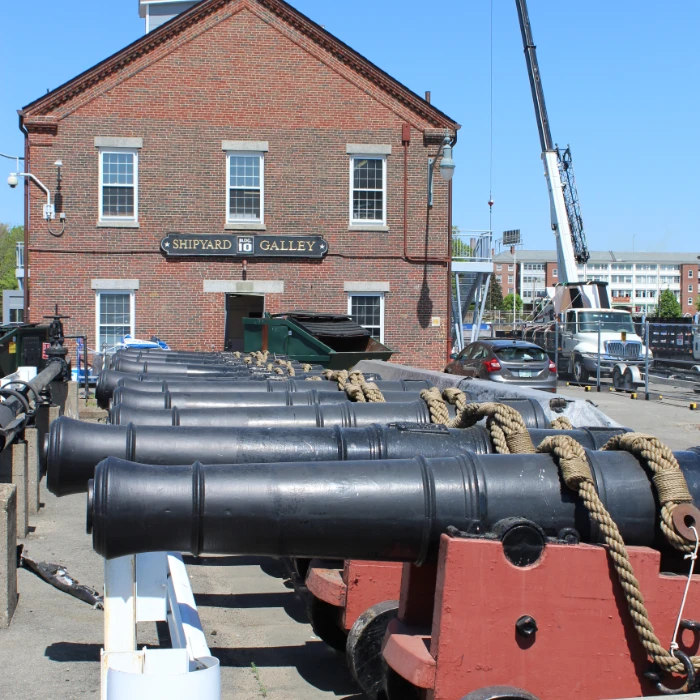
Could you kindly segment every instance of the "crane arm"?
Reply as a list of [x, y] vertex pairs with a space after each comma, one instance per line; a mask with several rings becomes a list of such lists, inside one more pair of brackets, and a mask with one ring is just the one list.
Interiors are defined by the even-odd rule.
[[559, 273], [559, 278], [563, 283], [578, 282], [577, 263], [585, 263], [589, 258], [569, 148], [562, 152], [553, 144], [536, 52], [536, 47], [533, 40], [526, 0], [516, 0], [517, 9], [536, 117], [550, 199], [551, 224], [556, 238]]

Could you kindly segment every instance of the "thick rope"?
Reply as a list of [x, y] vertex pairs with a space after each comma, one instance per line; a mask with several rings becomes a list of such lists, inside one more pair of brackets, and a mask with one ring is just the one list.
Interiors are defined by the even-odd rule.
[[652, 480], [661, 504], [661, 529], [671, 545], [680, 551], [687, 552], [693, 551], [695, 545], [676, 532], [672, 517], [675, 508], [682, 503], [692, 503], [692, 499], [684, 476], [672, 451], [655, 437], [636, 433], [627, 433], [612, 437], [602, 449], [607, 450], [625, 450], [644, 462], [652, 474]]
[[[565, 484], [572, 490], [577, 492], [592, 517], [599, 525], [609, 548], [608, 550], [626, 598], [632, 620], [640, 640], [650, 658], [667, 672], [683, 673], [684, 665], [663, 647], [655, 633], [645, 606], [643, 596], [629, 559], [624, 541], [616, 525], [602, 503], [598, 495], [585, 451], [581, 445], [570, 436], [552, 436], [545, 439], [538, 448], [538, 452], [553, 454], [557, 461]], [[700, 657], [691, 657], [694, 668], [700, 667]]]
[[348, 379], [348, 374], [347, 370], [333, 371], [335, 370], [324, 370], [323, 375], [327, 380], [332, 381], [336, 381], [338, 385], [339, 390], [344, 390]]
[[369, 383], [365, 382], [361, 384], [354, 384], [348, 383], [345, 387], [345, 391], [349, 399], [356, 402], [384, 403], [386, 402], [382, 392], [375, 383]]
[[312, 365], [308, 363], [302, 363], [301, 367], [303, 372], [310, 372], [312, 369]]
[[574, 427], [570, 420], [565, 416], [560, 416], [551, 421], [551, 428], [559, 430], [570, 430], [574, 429]]
[[[420, 392], [421, 398], [426, 402], [431, 416], [431, 422], [445, 425], [450, 428], [463, 428], [472, 426], [483, 418], [487, 418], [487, 426], [495, 449], [499, 454], [534, 453], [535, 449], [526, 426], [519, 412], [510, 406], [494, 402], [478, 403], [468, 403], [466, 394], [457, 388], [448, 388], [441, 394], [438, 388], [434, 387]], [[455, 406], [456, 412], [455, 418], [451, 420], [445, 401]]]

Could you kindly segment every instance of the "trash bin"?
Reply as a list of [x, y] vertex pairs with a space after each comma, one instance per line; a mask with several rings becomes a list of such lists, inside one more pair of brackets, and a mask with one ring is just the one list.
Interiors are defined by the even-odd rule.
[[292, 360], [320, 364], [329, 369], [349, 369], [363, 359], [388, 360], [394, 352], [373, 338], [370, 332], [345, 315], [298, 311], [292, 311], [273, 315], [266, 314], [263, 318], [244, 318], [244, 352], [262, 351], [267, 350], [273, 354], [287, 355]]

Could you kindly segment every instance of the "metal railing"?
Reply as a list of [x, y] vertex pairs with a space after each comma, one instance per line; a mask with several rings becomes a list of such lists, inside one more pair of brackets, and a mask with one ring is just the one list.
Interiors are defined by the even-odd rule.
[[461, 231], [452, 234], [452, 260], [462, 262], [492, 262], [492, 233], [488, 231], [459, 230]]

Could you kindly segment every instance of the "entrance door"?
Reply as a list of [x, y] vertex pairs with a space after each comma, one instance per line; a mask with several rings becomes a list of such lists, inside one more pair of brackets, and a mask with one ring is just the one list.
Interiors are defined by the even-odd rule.
[[243, 351], [243, 318], [261, 318], [264, 310], [264, 296], [226, 294], [226, 314], [224, 347], [225, 351]]

